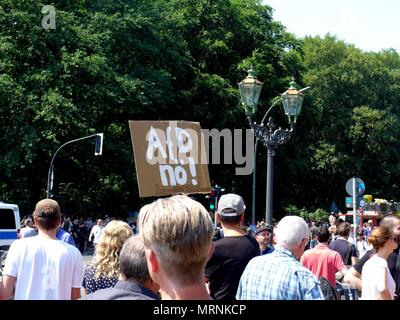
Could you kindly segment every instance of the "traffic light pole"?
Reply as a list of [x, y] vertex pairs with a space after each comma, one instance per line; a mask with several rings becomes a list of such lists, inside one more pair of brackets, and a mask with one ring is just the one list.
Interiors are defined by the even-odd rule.
[[[53, 187], [54, 173], [54, 167], [53, 163], [57, 154], [63, 147], [72, 143], [80, 141], [86, 139], [96, 137], [95, 155], [101, 155], [102, 153], [102, 142], [103, 136], [102, 132], [101, 134], [96, 133], [96, 134], [91, 135], [76, 139], [67, 142], [62, 145], [58, 148], [53, 156], [49, 167], [47, 183], [47, 198], [50, 198], [50, 194]], [[99, 137], [100, 139], [97, 138]]]
[[218, 197], [218, 192], [217, 195], [215, 198], [215, 205], [214, 209], [215, 207], [214, 216], [214, 229], [217, 229], [217, 213]]
[[214, 227], [216, 230], [217, 226], [217, 210], [218, 202], [220, 194], [224, 192], [225, 190], [226, 189], [218, 185], [214, 185], [216, 186], [212, 187], [212, 192], [210, 196], [210, 200], [214, 199], [213, 200], [213, 202], [210, 201], [210, 209], [214, 211]]

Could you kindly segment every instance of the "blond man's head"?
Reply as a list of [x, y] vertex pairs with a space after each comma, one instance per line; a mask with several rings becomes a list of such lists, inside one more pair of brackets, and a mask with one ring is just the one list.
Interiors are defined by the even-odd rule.
[[156, 256], [159, 264], [166, 276], [172, 281], [181, 286], [185, 286], [190, 284], [194, 281], [203, 281], [204, 273], [204, 268], [208, 258], [212, 244], [212, 240], [214, 229], [210, 216], [206, 209], [199, 203], [186, 196], [181, 195], [177, 195], [168, 198], [160, 199], [142, 208], [139, 215], [139, 229], [144, 241], [145, 247], [152, 250]]

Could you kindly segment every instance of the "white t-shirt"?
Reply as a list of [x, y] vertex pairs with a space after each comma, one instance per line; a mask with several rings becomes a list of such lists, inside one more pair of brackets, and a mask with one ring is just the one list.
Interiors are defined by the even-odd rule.
[[367, 241], [363, 240], [362, 241], [358, 240], [357, 243], [357, 250], [359, 254], [358, 258], [361, 259], [365, 254], [365, 253], [373, 248], [371, 245], [369, 245]]
[[35, 229], [28, 226], [21, 228], [20, 233], [20, 238], [32, 237], [33, 236], [37, 235], [37, 233]]
[[10, 247], [7, 256], [3, 273], [17, 278], [16, 283], [14, 300], [67, 300], [71, 299], [71, 288], [81, 288], [83, 277], [83, 262], [81, 254], [77, 248], [60, 240], [47, 239], [39, 235], [34, 237], [20, 239], [13, 242]]
[[92, 227], [91, 233], [92, 233], [94, 237], [93, 239], [93, 243], [96, 244], [98, 243], [101, 237], [104, 228], [105, 227], [96, 225]]
[[378, 300], [379, 292], [377, 288], [377, 278], [376, 276], [379, 269], [385, 268], [387, 271], [387, 286], [390, 292], [393, 300], [395, 291], [395, 283], [392, 277], [388, 268], [388, 265], [386, 260], [374, 254], [364, 265], [362, 271], [362, 295], [360, 300]]

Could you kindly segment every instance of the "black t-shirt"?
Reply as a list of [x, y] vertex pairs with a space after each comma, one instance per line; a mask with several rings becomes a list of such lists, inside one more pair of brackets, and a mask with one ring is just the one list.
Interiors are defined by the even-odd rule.
[[218, 300], [227, 300], [234, 301], [241, 276], [247, 264], [252, 258], [260, 255], [259, 243], [251, 236], [247, 235], [243, 236], [225, 237], [214, 242], [215, 246], [214, 252], [206, 266], [205, 275], [210, 281], [211, 298]]
[[[387, 259], [388, 267], [393, 278], [396, 284], [396, 293], [399, 293], [400, 289], [400, 271], [396, 266], [398, 258], [400, 248], [399, 247], [391, 253], [388, 257]], [[374, 249], [367, 251], [363, 257], [354, 265], [354, 269], [359, 273], [362, 274], [362, 270], [364, 265], [369, 258], [375, 253]]]
[[[333, 250], [338, 252], [341, 256], [345, 265], [351, 265], [351, 257], [356, 257], [358, 256], [356, 247], [355, 246], [344, 239], [336, 239], [329, 244], [329, 248]], [[347, 261], [345, 261], [347, 252], [349, 250], [349, 246], [351, 247], [350, 250]]]

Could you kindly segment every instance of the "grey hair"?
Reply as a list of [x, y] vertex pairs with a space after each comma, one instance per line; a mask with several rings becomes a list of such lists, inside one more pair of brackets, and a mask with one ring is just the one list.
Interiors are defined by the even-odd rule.
[[391, 233], [396, 226], [396, 223], [400, 218], [399, 216], [392, 214], [386, 216], [381, 220], [380, 225], [380, 226], [384, 226], [390, 229]]
[[128, 280], [133, 280], [139, 284], [143, 284], [147, 281], [151, 279], [150, 276], [145, 255], [145, 248], [142, 237], [139, 235], [133, 235], [126, 240], [121, 250], [119, 259], [119, 263], [120, 273]]
[[310, 232], [306, 222], [300, 217], [296, 216], [287, 216], [280, 220], [277, 226], [276, 233], [276, 238], [277, 244], [284, 247], [288, 249], [292, 249], [300, 244], [304, 239], [308, 239]]

